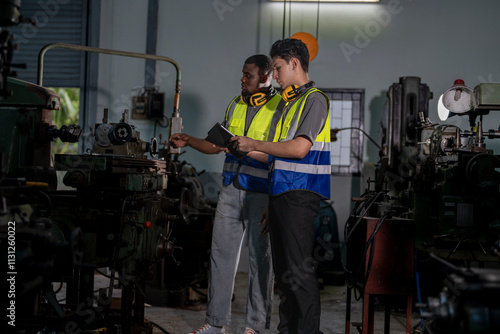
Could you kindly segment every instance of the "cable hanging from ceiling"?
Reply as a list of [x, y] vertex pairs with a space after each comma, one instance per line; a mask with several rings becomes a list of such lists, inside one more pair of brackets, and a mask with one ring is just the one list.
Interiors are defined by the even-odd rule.
[[[320, 5], [320, 0], [317, 1], [316, 29], [316, 34], [315, 38], [312, 34], [305, 32], [298, 32], [292, 35], [291, 34], [291, 0], [289, 0], [288, 9], [288, 36], [291, 38], [295, 38], [303, 41], [306, 45], [308, 49], [309, 53], [309, 61], [311, 61], [316, 57], [318, 50], [319, 21]], [[284, 0], [283, 17], [283, 24], [282, 39], [285, 39], [286, 27], [287, 6], [287, 2], [288, 1]]]

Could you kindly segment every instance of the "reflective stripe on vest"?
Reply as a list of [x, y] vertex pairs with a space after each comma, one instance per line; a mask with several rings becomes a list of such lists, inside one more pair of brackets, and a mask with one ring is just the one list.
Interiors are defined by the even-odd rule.
[[[270, 134], [274, 138], [275, 129], [270, 130], [275, 111], [281, 99], [280, 95], [277, 94], [265, 104], [261, 106], [252, 120], [247, 133], [245, 133], [245, 126], [247, 109], [247, 105], [240, 101], [239, 96], [232, 100], [226, 112], [226, 121], [229, 131], [238, 136], [247, 136], [253, 139], [267, 141]], [[241, 159], [237, 159], [233, 154], [226, 154], [223, 171], [223, 184], [228, 185], [234, 182], [235, 186], [247, 190], [268, 193], [268, 181], [269, 171], [268, 164], [260, 162], [246, 156]]]
[[[323, 128], [316, 138], [310, 150], [305, 157], [299, 160], [273, 157], [273, 169], [271, 174], [270, 195], [277, 195], [287, 191], [300, 189], [313, 191], [325, 198], [330, 198], [330, 176], [331, 172], [330, 153], [330, 127], [329, 114], [327, 114], [326, 122]], [[329, 106], [329, 101], [325, 94], [315, 88], [310, 88], [303, 96], [294, 101], [284, 118], [280, 135], [275, 141], [288, 141], [294, 138], [304, 107], [306, 101], [309, 95], [314, 92], [319, 92], [324, 96]]]

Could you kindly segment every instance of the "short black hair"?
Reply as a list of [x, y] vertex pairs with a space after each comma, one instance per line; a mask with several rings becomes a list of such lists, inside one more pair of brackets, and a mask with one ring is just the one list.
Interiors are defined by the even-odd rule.
[[285, 60], [287, 64], [289, 63], [292, 58], [297, 58], [299, 61], [303, 70], [308, 74], [309, 56], [309, 52], [307, 47], [305, 43], [300, 40], [292, 38], [286, 38], [288, 39], [279, 40], [274, 43], [271, 48], [270, 54], [271, 58], [279, 57]]
[[263, 75], [268, 75], [273, 71], [272, 64], [272, 60], [269, 56], [261, 54], [257, 54], [257, 55], [250, 56], [250, 57], [246, 59], [245, 64], [254, 64], [259, 68]]

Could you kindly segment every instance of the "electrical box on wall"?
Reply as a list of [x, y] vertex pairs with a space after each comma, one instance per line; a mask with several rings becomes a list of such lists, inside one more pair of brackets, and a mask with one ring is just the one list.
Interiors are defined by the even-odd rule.
[[139, 119], [162, 120], [164, 117], [164, 100], [165, 94], [157, 92], [155, 89], [145, 89], [144, 93], [138, 96], [134, 96], [132, 102], [132, 113], [131, 117], [134, 119]]
[[147, 119], [148, 107], [148, 97], [143, 95], [139, 96], [135, 96], [133, 97], [131, 118], [134, 119]]
[[164, 117], [163, 108], [164, 110], [164, 93], [158, 93], [154, 92], [156, 93], [152, 93], [149, 95], [148, 104], [148, 118], [154, 120], [162, 120]]

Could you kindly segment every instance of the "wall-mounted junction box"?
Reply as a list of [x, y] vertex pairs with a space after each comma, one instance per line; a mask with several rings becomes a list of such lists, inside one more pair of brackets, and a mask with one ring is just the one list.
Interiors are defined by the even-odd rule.
[[150, 93], [148, 97], [148, 110], [147, 114], [149, 119], [156, 120], [162, 120], [164, 117], [164, 98], [165, 94], [163, 93], [159, 93], [153, 92], [155, 93]]
[[132, 102], [132, 119], [142, 119], [159, 120], [163, 120], [164, 116], [164, 98], [165, 94], [163, 93], [152, 92], [147, 90], [145, 94], [138, 96], [134, 96]]
[[134, 119], [148, 119], [148, 97], [143, 95], [141, 96], [135, 96], [133, 97], [131, 118]]

